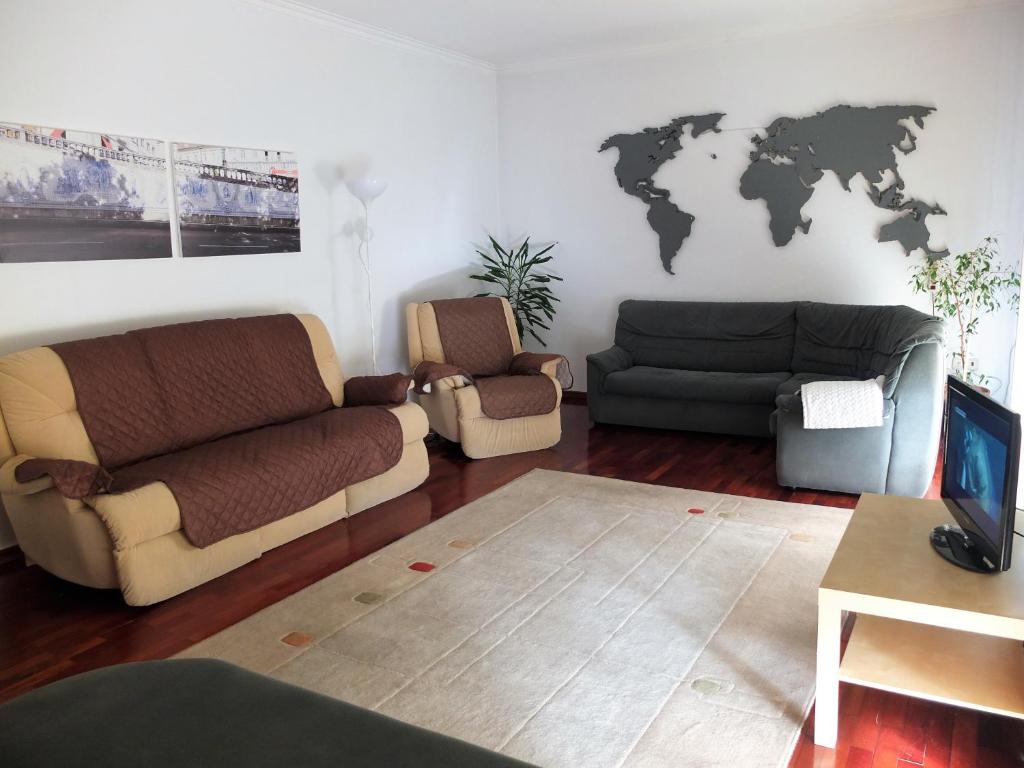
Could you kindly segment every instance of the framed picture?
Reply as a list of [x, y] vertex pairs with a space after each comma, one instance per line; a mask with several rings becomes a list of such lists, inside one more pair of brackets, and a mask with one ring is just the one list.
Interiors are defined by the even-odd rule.
[[167, 177], [166, 143], [157, 140], [109, 134], [0, 122], [0, 262], [28, 262], [163, 258], [172, 256]]
[[174, 147], [174, 184], [177, 200], [182, 252], [186, 258], [217, 255], [296, 252], [300, 250], [299, 181], [297, 160], [294, 153], [273, 150], [234, 148], [208, 145], [176, 143]]

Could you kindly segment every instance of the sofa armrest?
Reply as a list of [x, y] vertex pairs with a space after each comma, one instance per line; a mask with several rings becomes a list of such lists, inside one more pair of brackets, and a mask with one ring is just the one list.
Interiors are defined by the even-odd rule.
[[566, 358], [559, 354], [520, 352], [514, 356], [509, 367], [509, 373], [513, 375], [522, 375], [531, 374], [546, 375], [556, 380], [558, 365]]
[[[775, 403], [779, 412], [800, 415], [802, 418], [803, 410], [803, 400], [799, 394], [784, 394], [776, 397]], [[883, 398], [883, 418], [889, 418], [893, 415], [895, 408], [894, 401], [888, 398]]]
[[603, 351], [587, 355], [587, 401], [589, 418], [592, 423], [600, 423], [609, 418], [614, 419], [614, 408], [610, 412], [606, 403], [605, 390], [605, 379], [613, 373], [629, 369], [633, 364], [632, 356], [627, 350], [617, 345], [613, 346]]
[[803, 411], [802, 400], [798, 394], [786, 394], [782, 395], [778, 395], [775, 402], [778, 410], [785, 413], [793, 413], [802, 414]]
[[19, 466], [32, 458], [26, 455], [17, 455], [7, 460], [0, 468], [0, 493], [8, 495], [28, 495], [40, 492], [54, 486], [53, 477], [47, 475], [25, 482], [19, 482], [16, 477], [16, 471]]
[[461, 388], [471, 383], [471, 377], [456, 366], [430, 361], [422, 361], [415, 368], [413, 372], [415, 392], [422, 394], [427, 394]]
[[628, 351], [621, 347], [615, 345], [603, 351], [587, 355], [587, 362], [605, 375], [630, 368], [633, 364], [631, 356]]
[[445, 377], [424, 385], [423, 392], [425, 394], [435, 393], [456, 390], [469, 386], [471, 381], [462, 375], [455, 375], [453, 376]]
[[924, 343], [916, 346], [908, 356], [893, 394], [896, 409], [892, 449], [886, 493], [921, 498], [927, 491], [933, 477], [939, 446], [944, 400], [945, 366], [945, 351], [942, 345], [935, 343]]
[[344, 382], [344, 406], [362, 406], [373, 405], [388, 406], [399, 405], [407, 401], [408, 392], [413, 386], [413, 377], [407, 374], [393, 373], [394, 374], [352, 377]]
[[407, 445], [422, 440], [429, 433], [429, 427], [427, 414], [420, 405], [412, 402], [406, 402], [400, 405], [392, 406], [389, 410], [398, 420], [402, 428], [403, 443]]
[[[87, 461], [64, 459], [45, 459], [23, 456], [13, 458], [3, 466], [5, 470], [10, 463], [15, 464], [11, 470], [10, 480], [14, 483], [13, 487], [22, 495], [39, 492], [53, 485], [66, 498], [80, 500], [109, 491], [113, 483], [113, 477], [101, 466]], [[46, 485], [36, 485], [45, 479]]]

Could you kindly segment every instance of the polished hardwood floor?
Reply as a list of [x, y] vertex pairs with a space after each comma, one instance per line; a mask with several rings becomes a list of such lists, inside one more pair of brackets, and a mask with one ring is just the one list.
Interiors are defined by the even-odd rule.
[[[272, 551], [249, 565], [180, 596], [149, 608], [126, 607], [117, 592], [92, 590], [65, 583], [34, 567], [25, 567], [16, 548], [0, 553], [0, 701], [69, 675], [120, 662], [168, 657], [537, 467], [734, 494], [850, 508], [857, 502], [852, 495], [782, 489], [774, 480], [774, 441], [604, 426], [588, 430], [586, 407], [570, 402], [563, 406], [564, 436], [555, 449], [481, 461], [467, 460], [455, 445], [443, 444], [430, 448], [431, 478], [417, 490]], [[813, 747], [808, 720], [790, 767], [895, 768], [1001, 768], [1013, 766], [1019, 729], [1014, 721], [843, 684], [839, 743], [836, 751]]]

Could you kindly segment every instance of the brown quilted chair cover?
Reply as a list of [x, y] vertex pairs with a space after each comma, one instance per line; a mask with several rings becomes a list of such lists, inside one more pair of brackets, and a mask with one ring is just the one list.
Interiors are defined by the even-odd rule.
[[[557, 407], [557, 388], [549, 377], [540, 374], [540, 366], [546, 356], [515, 353], [503, 305], [500, 299], [491, 297], [472, 298], [432, 301], [441, 343], [445, 357], [445, 368], [472, 376], [479, 393], [482, 412], [491, 419], [507, 419], [551, 413]], [[422, 379], [429, 379], [429, 372], [423, 372]]]
[[434, 309], [440, 338], [445, 355], [445, 362], [463, 369], [473, 376], [493, 376], [507, 373], [514, 355], [509, 329], [501, 300], [493, 297], [476, 297], [472, 298], [441, 300], [430, 302]]

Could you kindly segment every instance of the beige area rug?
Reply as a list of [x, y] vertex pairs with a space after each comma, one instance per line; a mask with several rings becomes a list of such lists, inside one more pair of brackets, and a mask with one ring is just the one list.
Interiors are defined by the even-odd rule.
[[[536, 469], [525, 476], [183, 652], [180, 656], [218, 658], [543, 766], [785, 766], [814, 693], [817, 587], [851, 514], [845, 510], [668, 488]], [[409, 569], [426, 563], [436, 567], [428, 572]]]

